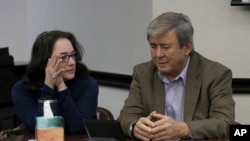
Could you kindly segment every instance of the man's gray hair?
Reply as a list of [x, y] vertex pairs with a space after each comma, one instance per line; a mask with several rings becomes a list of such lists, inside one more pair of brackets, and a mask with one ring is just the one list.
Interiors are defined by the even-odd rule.
[[190, 20], [189, 17], [181, 13], [167, 12], [165, 13], [164, 13], [155, 18], [149, 25], [147, 29], [147, 39], [149, 39], [149, 37], [158, 37], [164, 34], [173, 29], [175, 29], [176, 35], [179, 41], [181, 47], [183, 47], [187, 42], [192, 41], [193, 41], [193, 35], [194, 31]]

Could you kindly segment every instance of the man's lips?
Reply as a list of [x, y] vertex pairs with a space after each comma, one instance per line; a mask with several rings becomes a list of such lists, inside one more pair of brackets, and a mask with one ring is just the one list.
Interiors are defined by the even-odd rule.
[[159, 64], [166, 64], [168, 62], [156, 62]]

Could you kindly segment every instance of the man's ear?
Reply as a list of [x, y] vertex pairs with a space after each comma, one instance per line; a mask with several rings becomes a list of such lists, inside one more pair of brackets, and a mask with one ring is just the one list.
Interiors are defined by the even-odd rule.
[[185, 55], [189, 56], [193, 49], [193, 41], [188, 41], [185, 45]]

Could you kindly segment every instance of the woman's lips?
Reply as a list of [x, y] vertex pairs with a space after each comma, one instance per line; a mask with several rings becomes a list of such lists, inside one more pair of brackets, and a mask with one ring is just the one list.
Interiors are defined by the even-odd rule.
[[72, 73], [76, 71], [73, 69], [69, 70], [67, 70], [66, 73]]

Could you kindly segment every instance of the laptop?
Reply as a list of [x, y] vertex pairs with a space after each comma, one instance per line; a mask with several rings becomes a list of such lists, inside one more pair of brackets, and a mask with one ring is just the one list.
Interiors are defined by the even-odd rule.
[[120, 125], [119, 121], [115, 120], [83, 120], [88, 137], [88, 141], [125, 141], [125, 139]]

